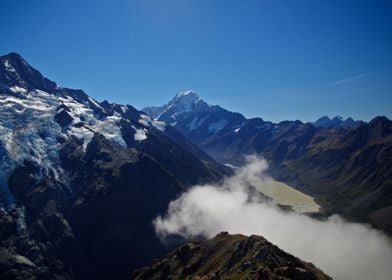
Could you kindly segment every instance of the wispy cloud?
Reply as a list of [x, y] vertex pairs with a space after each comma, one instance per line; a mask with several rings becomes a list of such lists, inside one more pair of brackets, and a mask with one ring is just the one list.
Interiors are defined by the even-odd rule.
[[336, 81], [333, 83], [328, 86], [335, 86], [351, 82], [362, 79], [366, 77], [374, 75], [380, 72], [378, 71], [371, 71], [373, 72], [368, 72], [353, 76], [349, 77]]

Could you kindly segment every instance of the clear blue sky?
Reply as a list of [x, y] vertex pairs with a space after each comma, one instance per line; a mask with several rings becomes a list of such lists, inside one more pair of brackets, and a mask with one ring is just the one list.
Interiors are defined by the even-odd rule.
[[89, 94], [100, 101], [107, 99], [112, 102], [131, 104], [138, 108], [148, 105], [158, 105], [166, 103], [176, 92], [194, 88], [207, 102], [240, 112], [249, 117], [260, 116], [267, 120], [278, 121], [285, 119], [313, 120], [322, 115], [339, 115], [368, 120], [377, 115], [385, 115], [392, 119], [392, 1], [363, 0], [286, 0], [235, 0], [0, 0], [0, 54], [17, 51], [45, 75], [63, 86], [83, 89]]

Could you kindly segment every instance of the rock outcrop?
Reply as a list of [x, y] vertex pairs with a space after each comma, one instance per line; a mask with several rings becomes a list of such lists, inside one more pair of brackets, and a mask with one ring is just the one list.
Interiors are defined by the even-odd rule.
[[138, 280], [171, 279], [187, 279], [198, 280], [203, 279], [207, 280], [211, 279], [271, 279], [282, 280], [286, 279], [305, 280], [323, 280], [332, 279], [312, 264], [303, 261], [283, 251], [260, 236], [253, 235], [248, 237], [241, 234], [231, 235], [226, 232], [222, 232], [215, 237], [209, 240], [200, 242], [192, 242], [182, 246], [172, 252], [165, 257], [157, 260], [147, 267], [135, 271], [133, 279]]

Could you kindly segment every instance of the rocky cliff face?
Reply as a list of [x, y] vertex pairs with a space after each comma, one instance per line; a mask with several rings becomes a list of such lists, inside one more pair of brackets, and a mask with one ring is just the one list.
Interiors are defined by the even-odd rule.
[[151, 223], [152, 219], [166, 210], [169, 202], [192, 184], [218, 180], [225, 174], [230, 174], [230, 170], [218, 163], [171, 127], [162, 122], [155, 121], [129, 105], [111, 104], [107, 102], [99, 103], [82, 91], [63, 88], [44, 77], [17, 54], [0, 57], [0, 207], [0, 279], [121, 279], [129, 277], [133, 269], [168, 251], [156, 237]]
[[281, 250], [262, 237], [253, 235], [249, 237], [241, 235], [233, 235], [223, 232], [210, 240], [199, 242], [191, 242], [175, 250], [166, 256], [155, 261], [147, 267], [138, 270], [133, 274], [133, 279], [137, 280], [158, 279], [281, 279], [294, 279], [298, 280], [315, 279], [325, 280], [332, 279], [311, 263], [307, 263]]

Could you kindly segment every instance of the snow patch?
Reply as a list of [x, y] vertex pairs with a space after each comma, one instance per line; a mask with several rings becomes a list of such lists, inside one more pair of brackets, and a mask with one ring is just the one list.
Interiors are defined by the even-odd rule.
[[147, 139], [147, 135], [146, 134], [147, 130], [145, 129], [139, 128], [141, 129], [134, 127], [136, 126], [132, 126], [135, 131], [134, 138], [134, 140], [141, 142], [142, 141], [146, 139]]
[[144, 114], [140, 114], [140, 119], [137, 121], [141, 124], [146, 127], [148, 127], [152, 126], [159, 130], [163, 132], [165, 129], [165, 123], [161, 121], [154, 120], [150, 117]]
[[229, 122], [225, 119], [222, 119], [217, 122], [211, 123], [208, 128], [209, 132], [211, 132], [216, 133], [224, 128], [228, 123]]
[[240, 167], [232, 165], [233, 164], [225, 163], [224, 165], [232, 169], [237, 170], [242, 169]]
[[176, 95], [177, 98], [183, 97], [188, 95], [190, 94], [194, 94], [196, 93], [192, 90], [188, 90], [188, 91], [181, 92]]
[[161, 121], [152, 121], [152, 125], [157, 129], [163, 132], [165, 131], [166, 123]]
[[151, 120], [152, 121], [150, 117], [146, 115], [142, 114], [138, 115], [140, 116], [140, 119], [137, 121], [141, 124], [147, 127], [151, 126], [150, 125]]
[[126, 106], [122, 105], [120, 107], [121, 111], [125, 114], [128, 110], [128, 108]]
[[15, 93], [26, 93], [27, 91], [26, 89], [18, 86], [12, 86], [14, 87], [10, 87], [10, 90]]
[[144, 126], [149, 127], [150, 125], [150, 124], [147, 120], [143, 119], [139, 119], [138, 122]]
[[5, 60], [4, 65], [7, 71], [16, 73], [16, 70], [15, 69], [8, 60]]
[[97, 132], [101, 133], [106, 139], [111, 140], [118, 143], [119, 144], [124, 147], [128, 147], [122, 137], [121, 130], [119, 124], [122, 118], [117, 116], [109, 116], [104, 120], [102, 121], [98, 121], [94, 128], [95, 128]]
[[189, 131], [192, 131], [196, 129], [201, 126], [203, 122], [208, 118], [206, 117], [200, 118], [200, 119], [196, 117], [196, 118], [193, 119], [187, 126]]
[[124, 147], [128, 147], [127, 146], [121, 135], [121, 129], [119, 125], [118, 125], [122, 117], [116, 116], [110, 116], [102, 120], [98, 120], [94, 119], [89, 121], [90, 125], [86, 124], [74, 126], [71, 126], [68, 135], [73, 135], [79, 139], [84, 139], [83, 146], [84, 151], [96, 132], [102, 134], [106, 139], [111, 140], [119, 144]]
[[198, 118], [194, 118], [187, 126], [189, 131], [195, 130], [197, 128], [196, 123], [198, 120]]

